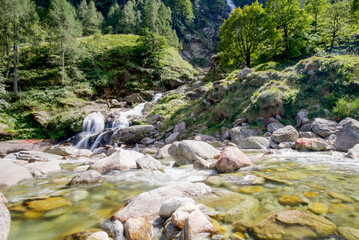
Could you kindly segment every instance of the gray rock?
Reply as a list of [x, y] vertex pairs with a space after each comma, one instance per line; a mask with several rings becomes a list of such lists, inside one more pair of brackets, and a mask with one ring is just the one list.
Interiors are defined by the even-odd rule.
[[278, 143], [287, 142], [293, 142], [297, 139], [299, 138], [299, 134], [295, 128], [293, 126], [289, 125], [282, 128], [281, 128], [272, 133], [272, 138], [273, 140]]
[[248, 120], [245, 118], [238, 118], [240, 119], [236, 119], [233, 124], [233, 126], [237, 126], [242, 124], [246, 122]]
[[215, 137], [207, 135], [197, 134], [194, 138], [193, 140], [199, 141], [210, 142], [214, 142], [218, 140]]
[[175, 132], [173, 133], [165, 140], [165, 144], [171, 144], [177, 141], [181, 140], [181, 134], [179, 132]]
[[300, 127], [299, 131], [302, 132], [307, 132], [311, 131], [312, 128], [312, 124], [310, 123], [306, 123], [308, 124], [304, 124]]
[[316, 133], [310, 132], [299, 132], [299, 137], [302, 138], [318, 138], [318, 135], [314, 134]]
[[97, 184], [101, 182], [102, 181], [102, 177], [100, 173], [96, 171], [92, 170], [88, 170], [90, 171], [83, 172], [75, 176], [68, 184], [69, 186], [84, 185], [88, 185]]
[[139, 93], [133, 93], [127, 96], [123, 99], [124, 101], [130, 104], [138, 103], [142, 103], [145, 102], [145, 101]]
[[39, 151], [44, 152], [48, 150], [52, 147], [52, 143], [49, 141], [40, 141], [32, 140], [34, 141], [24, 140], [11, 140], [13, 141], [8, 141], [0, 142], [0, 157], [4, 157], [9, 154], [18, 152], [23, 151]]
[[157, 152], [154, 157], [157, 159], [170, 159], [171, 157], [168, 152], [168, 150], [171, 146], [171, 144], [168, 144], [166, 145], [157, 151]]
[[191, 203], [195, 204], [195, 201], [192, 199], [187, 197], [183, 198], [179, 197], [175, 197], [166, 201], [161, 205], [160, 212], [160, 217], [164, 219], [167, 219], [172, 216], [172, 215], [175, 211], [186, 203], [188, 202]]
[[228, 140], [230, 137], [230, 135], [229, 130], [225, 130], [221, 135], [220, 137], [220, 141], [223, 142], [224, 140]]
[[301, 127], [304, 124], [308, 123], [308, 121], [307, 116], [309, 112], [305, 109], [301, 109], [297, 114], [295, 118], [297, 123], [297, 127]]
[[215, 169], [215, 165], [217, 160], [212, 160], [214, 161], [208, 160], [200, 159], [196, 161], [193, 164], [193, 168], [196, 170], [210, 170]]
[[200, 159], [204, 159], [205, 160], [209, 159], [213, 159], [220, 154], [220, 152], [209, 144], [204, 142], [199, 141], [187, 140], [183, 140], [183, 141], [172, 144], [168, 150], [169, 153], [171, 157], [175, 160], [178, 165], [182, 165], [191, 164]]
[[154, 125], [158, 122], [162, 120], [162, 116], [159, 114], [155, 114], [155, 115], [151, 117], [148, 121], [149, 126], [150, 125]]
[[356, 145], [348, 151], [347, 156], [348, 157], [352, 158], [356, 160], [359, 160], [359, 144]]
[[176, 133], [178, 132], [179, 133], [182, 135], [185, 133], [186, 129], [186, 125], [184, 121], [179, 121], [179, 123], [177, 123], [177, 124], [174, 128], [173, 132]]
[[136, 160], [137, 167], [138, 169], [151, 170], [163, 170], [163, 166], [162, 166], [161, 162], [148, 155], [145, 155], [145, 156]]
[[338, 125], [338, 123], [333, 121], [328, 120], [319, 118], [316, 118], [312, 124], [312, 131], [321, 137], [325, 138], [331, 135], [331, 134], [335, 134], [336, 130], [336, 128]]
[[259, 135], [257, 130], [249, 129], [241, 127], [236, 127], [231, 129], [230, 130], [230, 135], [233, 143], [237, 144], [237, 145], [243, 140], [246, 138]]
[[[10, 228], [11, 218], [9, 210], [7, 209], [3, 201], [0, 201], [0, 239], [2, 240], [6, 240], [10, 231]], [[0, 194], [0, 195], [4, 196], [1, 193]]]
[[61, 160], [63, 158], [60, 156], [56, 155], [42, 152], [38, 151], [21, 151], [21, 152], [14, 154], [18, 160], [23, 160], [29, 162], [35, 162], [39, 161], [44, 162]]
[[126, 204], [124, 208], [117, 212], [112, 218], [120, 221], [124, 224], [129, 218], [143, 217], [150, 221], [159, 218], [160, 209], [163, 203], [172, 198], [177, 197], [194, 197], [204, 195], [212, 192], [211, 188], [206, 185], [202, 183], [181, 183], [176, 185], [170, 186], [166, 186], [142, 193], [132, 199]]
[[288, 149], [293, 147], [294, 146], [294, 142], [283, 142], [278, 145], [278, 149]]
[[16, 185], [21, 182], [23, 181], [32, 180], [34, 179], [31, 173], [24, 167], [9, 161], [1, 160], [0, 158], [0, 170], [1, 168], [0, 175], [0, 187], [6, 187]]
[[121, 144], [135, 144], [139, 142], [144, 138], [149, 137], [155, 133], [155, 127], [151, 125], [140, 125], [136, 126], [132, 126], [127, 128], [119, 129], [111, 138], [114, 143]]
[[165, 146], [165, 143], [162, 141], [156, 141], [154, 144], [155, 147], [157, 148], [161, 148]]
[[262, 137], [249, 137], [240, 142], [238, 146], [239, 149], [268, 149], [269, 147], [269, 142], [266, 138]]
[[336, 130], [337, 138], [335, 142], [335, 147], [340, 151], [347, 151], [352, 148], [357, 144], [359, 143], [359, 121], [351, 118], [346, 118], [340, 122]]
[[63, 156], [68, 156], [77, 154], [76, 153], [77, 148], [70, 146], [60, 146], [56, 145], [49, 149], [47, 153]]
[[41, 177], [48, 174], [57, 172], [61, 171], [61, 167], [60, 167], [59, 163], [51, 162], [35, 162], [33, 163], [32, 163], [24, 165], [25, 168], [35, 177]]
[[267, 131], [271, 133], [272, 133], [279, 129], [285, 127], [280, 123], [271, 123], [267, 125]]
[[242, 80], [247, 77], [247, 76], [253, 72], [253, 70], [249, 68], [246, 68], [244, 69], [237, 74], [237, 76], [238, 80]]
[[152, 138], [145, 138], [141, 140], [141, 143], [147, 145], [154, 144], [152, 143], [156, 142], [156, 139]]
[[144, 155], [138, 152], [130, 150], [121, 149], [106, 158], [97, 160], [97, 161], [88, 168], [91, 170], [95, 170], [101, 173], [103, 173], [107, 172], [111, 170], [118, 170], [122, 171], [137, 168], [137, 165], [136, 160], [143, 157]]

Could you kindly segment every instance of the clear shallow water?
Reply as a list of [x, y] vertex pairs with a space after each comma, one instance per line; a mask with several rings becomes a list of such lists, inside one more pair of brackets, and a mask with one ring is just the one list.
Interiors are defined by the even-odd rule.
[[[65, 186], [67, 180], [71, 179], [76, 173], [71, 171], [82, 162], [77, 161], [67, 161], [62, 165], [63, 171], [59, 173], [14, 187], [6, 189], [0, 189], [9, 201], [8, 206], [11, 212], [12, 218], [11, 230], [9, 240], [25, 239], [30, 240], [61, 239], [62, 236], [77, 232], [99, 227], [100, 222], [108, 218], [127, 200], [143, 192], [165, 185], [169, 185], [183, 181], [195, 182], [200, 181], [207, 182], [210, 186], [223, 188], [235, 192], [243, 193], [243, 188], [254, 185], [245, 185], [240, 181], [211, 181], [211, 171], [194, 171], [191, 166], [176, 168], [166, 168], [165, 173], [137, 170], [126, 172], [113, 172], [105, 176], [105, 181], [100, 185], [89, 187], [75, 187], [69, 188]], [[322, 215], [339, 226], [345, 226], [359, 228], [359, 162], [344, 158], [341, 153], [302, 153], [286, 150], [267, 155], [256, 152], [245, 152], [253, 160], [255, 166], [244, 169], [234, 174], [238, 180], [248, 175], [264, 176], [284, 181], [289, 184], [266, 180], [263, 185], [256, 185], [262, 190], [247, 195], [254, 197], [260, 201], [262, 213], [285, 209], [293, 209], [308, 210], [308, 202], [321, 202], [328, 206], [328, 213]], [[37, 216], [28, 215], [29, 209], [25, 208], [24, 202], [33, 199], [44, 199], [58, 196], [62, 197], [70, 202], [68, 206], [44, 212]], [[283, 206], [278, 203], [278, 198], [286, 194], [299, 196], [305, 203], [294, 207]], [[351, 198], [353, 202], [344, 202], [330, 196], [331, 191]], [[316, 193], [314, 197], [309, 198], [307, 193]]]

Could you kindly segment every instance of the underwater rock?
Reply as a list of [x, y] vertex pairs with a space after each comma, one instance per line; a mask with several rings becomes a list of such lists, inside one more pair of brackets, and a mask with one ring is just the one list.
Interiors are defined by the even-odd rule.
[[131, 218], [126, 222], [125, 227], [125, 231], [126, 239], [129, 240], [149, 240], [153, 238], [154, 234], [154, 229], [151, 223], [150, 223], [146, 220], [142, 218]]

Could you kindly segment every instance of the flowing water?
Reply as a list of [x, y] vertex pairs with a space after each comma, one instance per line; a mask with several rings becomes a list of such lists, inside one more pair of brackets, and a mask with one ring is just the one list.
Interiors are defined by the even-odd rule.
[[[76, 145], [76, 148], [81, 149], [89, 149], [92, 151], [98, 147], [104, 136], [108, 131], [129, 127], [130, 125], [130, 121], [136, 117], [140, 117], [143, 116], [143, 111], [145, 107], [146, 103], [140, 103], [132, 109], [128, 110], [129, 111], [120, 112], [118, 117], [113, 121], [110, 127], [105, 132], [105, 118], [101, 112], [90, 113], [83, 121], [82, 132], [80, 133], [81, 139]], [[162, 93], [156, 93], [150, 103], [156, 103], [163, 95]], [[92, 145], [90, 143], [91, 137], [98, 135], [95, 141]]]
[[231, 10], [231, 12], [235, 9], [237, 8], [233, 1], [231, 0], [226, 0], [227, 5], [228, 5]]
[[[319, 202], [325, 204], [328, 208], [328, 212], [322, 215], [338, 225], [359, 228], [359, 162], [343, 157], [343, 154], [335, 152], [313, 153], [304, 153], [288, 150], [280, 150], [268, 155], [261, 152], [245, 152], [255, 164], [253, 167], [242, 169], [236, 173], [217, 175], [210, 171], [194, 171], [190, 165], [179, 168], [165, 168], [165, 172], [155, 172], [139, 170], [124, 172], [116, 171], [104, 176], [105, 180], [101, 185], [86, 187], [66, 187], [64, 183], [76, 174], [72, 170], [88, 159], [63, 161], [62, 172], [14, 187], [0, 190], [9, 200], [8, 206], [11, 212], [12, 218], [11, 230], [9, 240], [17, 240], [22, 239], [33, 240], [58, 239], [62, 236], [72, 233], [99, 227], [99, 223], [110, 216], [128, 199], [146, 191], [165, 185], [170, 185], [181, 181], [194, 182], [202, 181], [213, 187], [223, 188], [235, 192], [251, 196], [259, 200], [261, 207], [261, 213], [265, 213], [289, 208], [309, 211], [308, 202]], [[57, 196], [62, 197], [71, 203], [67, 206], [47, 211], [32, 211], [26, 207], [25, 201], [37, 199], [44, 199]], [[300, 197], [304, 202], [298, 206], [294, 207], [283, 206], [278, 203], [278, 199], [284, 195], [294, 195]], [[267, 178], [264, 182], [254, 185], [250, 185], [247, 180], [254, 176]]]

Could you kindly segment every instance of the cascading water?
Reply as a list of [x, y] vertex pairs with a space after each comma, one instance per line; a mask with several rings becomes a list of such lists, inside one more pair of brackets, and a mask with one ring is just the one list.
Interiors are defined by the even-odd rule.
[[[101, 113], [93, 113], [89, 114], [85, 119], [83, 125], [83, 129], [82, 131], [85, 136], [76, 146], [76, 148], [84, 148], [89, 149], [92, 151], [99, 146], [106, 133], [109, 131], [112, 131], [118, 129], [129, 127], [131, 119], [137, 117], [141, 117], [143, 114], [143, 110], [145, 107], [146, 103], [141, 103], [137, 105], [137, 106], [130, 110], [120, 113], [118, 118], [114, 120], [111, 127], [106, 131], [104, 131], [105, 127], [105, 119]], [[150, 102], [155, 103], [162, 97], [162, 93], [157, 93]], [[96, 136], [94, 135], [98, 135], [95, 141], [91, 146], [89, 141], [91, 137]], [[96, 121], [101, 121], [101, 126], [99, 127], [99, 123]], [[100, 120], [99, 114], [103, 117]]]
[[82, 139], [77, 143], [76, 148], [80, 149], [85, 148], [89, 148], [90, 146], [89, 141], [91, 137], [100, 133], [105, 129], [105, 118], [101, 112], [93, 112], [86, 116], [86, 117], [83, 122], [81, 135]]
[[231, 0], [226, 0], [227, 5], [230, 7], [231, 11], [231, 12], [235, 9], [237, 8], [233, 1]]

